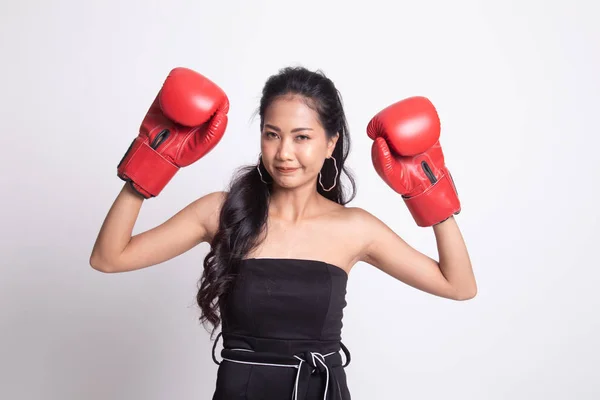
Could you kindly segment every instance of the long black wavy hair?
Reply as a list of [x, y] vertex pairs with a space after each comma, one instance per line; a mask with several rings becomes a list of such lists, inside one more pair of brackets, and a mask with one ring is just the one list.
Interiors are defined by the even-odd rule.
[[[218, 229], [211, 243], [210, 250], [203, 262], [204, 268], [197, 295], [197, 302], [202, 312], [200, 319], [201, 323], [207, 322], [213, 325], [211, 336], [221, 323], [220, 312], [232, 284], [235, 280], [237, 270], [242, 259], [260, 243], [260, 238], [265, 229], [272, 185], [263, 183], [256, 165], [248, 165], [238, 168], [229, 185], [228, 193], [221, 209]], [[356, 194], [356, 185], [352, 174], [344, 165], [350, 150], [350, 137], [341, 96], [334, 84], [321, 70], [311, 71], [303, 67], [286, 67], [269, 77], [263, 89], [258, 112], [260, 116], [260, 129], [262, 133], [265, 113], [270, 104], [280, 96], [291, 95], [299, 95], [304, 97], [307, 104], [317, 112], [328, 139], [340, 133], [333, 154], [339, 172], [336, 177], [336, 170], [332, 161], [326, 160], [321, 171], [322, 182], [329, 188], [336, 178], [336, 186], [331, 190], [326, 192], [317, 181], [316, 188], [321, 195], [342, 205], [346, 204], [353, 200]], [[272, 179], [259, 159], [258, 166], [265, 181], [269, 183]], [[351, 189], [346, 192], [341, 180], [343, 173], [347, 176]]]

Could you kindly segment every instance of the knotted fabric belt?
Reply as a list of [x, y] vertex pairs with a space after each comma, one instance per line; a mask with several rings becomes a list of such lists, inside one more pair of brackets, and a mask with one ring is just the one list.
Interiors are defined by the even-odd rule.
[[[340, 341], [340, 346], [346, 357], [346, 362], [342, 364], [342, 358], [339, 352], [330, 352], [326, 354], [322, 354], [316, 351], [304, 351], [290, 356], [276, 353], [260, 351], [260, 352], [249, 349], [235, 348], [230, 349], [224, 348], [221, 352], [221, 356], [224, 361], [253, 365], [269, 366], [287, 368], [296, 368], [297, 372], [291, 398], [293, 400], [302, 400], [306, 398], [310, 377], [314, 374], [320, 374], [323, 378], [325, 382], [325, 388], [323, 394], [323, 400], [335, 400], [342, 399], [342, 394], [337, 380], [337, 376], [331, 371], [331, 368], [341, 366], [344, 368], [350, 363], [350, 353], [344, 344]], [[213, 347], [213, 361], [217, 364], [221, 363], [216, 360], [215, 353], [216, 344], [218, 341], [218, 336]]]

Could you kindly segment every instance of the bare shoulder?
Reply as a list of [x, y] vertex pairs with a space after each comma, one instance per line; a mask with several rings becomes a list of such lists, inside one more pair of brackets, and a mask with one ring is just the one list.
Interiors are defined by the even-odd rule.
[[228, 192], [222, 191], [216, 191], [207, 194], [199, 198], [192, 203], [193, 208], [196, 215], [205, 232], [205, 241], [210, 242], [218, 229], [219, 223], [219, 218], [222, 206], [227, 197]]
[[348, 220], [351, 228], [359, 238], [357, 243], [358, 261], [362, 261], [375, 267], [387, 274], [415, 288], [444, 298], [457, 299], [461, 298], [453, 287], [442, 273], [438, 262], [410, 245], [384, 222], [366, 210], [356, 207], [348, 210]]
[[369, 249], [373, 242], [382, 231], [387, 231], [390, 229], [382, 221], [370, 212], [360, 207], [345, 207], [343, 213], [344, 219], [344, 223], [347, 228], [347, 232], [352, 236], [352, 241], [356, 247], [357, 253], [357, 261], [366, 261]]
[[348, 223], [350, 228], [354, 230], [359, 230], [373, 225], [378, 223], [379, 219], [372, 214], [366, 210], [360, 207], [344, 207], [343, 210], [344, 220]]

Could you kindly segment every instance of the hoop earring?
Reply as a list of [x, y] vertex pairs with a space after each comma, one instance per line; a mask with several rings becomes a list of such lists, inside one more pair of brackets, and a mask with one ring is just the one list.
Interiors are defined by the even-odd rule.
[[336, 172], [334, 179], [334, 183], [333, 184], [330, 188], [326, 189], [323, 185], [322, 180], [321, 182], [322, 174], [323, 173], [319, 172], [319, 183], [324, 191], [328, 192], [329, 191], [330, 191], [336, 186], [337, 182], [338, 172], [337, 163], [335, 157], [331, 156], [330, 158], [333, 159]]
[[260, 176], [260, 178], [263, 183], [268, 184], [263, 178], [263, 176], [260, 169], [260, 165], [262, 154], [260, 152], [258, 162], [256, 168]]

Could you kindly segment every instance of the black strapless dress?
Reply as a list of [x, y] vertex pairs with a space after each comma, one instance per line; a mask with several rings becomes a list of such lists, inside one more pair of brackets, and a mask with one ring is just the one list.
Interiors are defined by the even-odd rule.
[[[213, 400], [351, 400], [344, 368], [350, 363], [350, 353], [341, 341], [342, 321], [348, 275], [342, 268], [321, 261], [300, 259], [264, 258], [252, 258], [243, 260], [231, 293], [225, 303], [221, 305], [222, 329], [213, 346], [213, 360], [219, 365]], [[224, 341], [219, 362], [215, 355], [216, 345], [221, 335]], [[345, 359], [344, 363], [340, 351], [344, 351]]]

